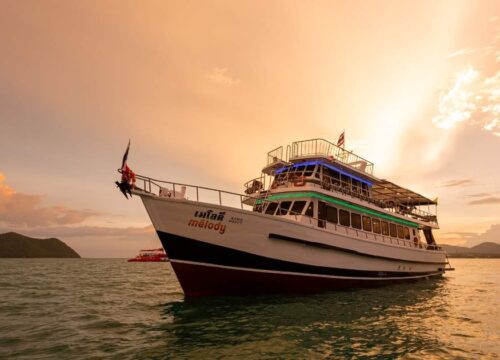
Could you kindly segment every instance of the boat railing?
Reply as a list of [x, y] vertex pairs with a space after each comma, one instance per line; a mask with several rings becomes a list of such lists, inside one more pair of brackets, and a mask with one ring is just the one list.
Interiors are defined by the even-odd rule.
[[244, 199], [249, 197], [247, 195], [211, 188], [156, 179], [140, 175], [136, 175], [136, 182], [134, 186], [134, 190], [139, 190], [148, 194], [160, 197], [164, 197], [189, 200], [198, 202], [209, 203], [223, 206], [227, 206], [237, 208], [244, 209], [249, 206], [243, 203]]
[[[442, 248], [436, 245], [429, 245], [419, 239], [416, 243], [415, 240], [398, 238], [363, 230], [350, 227], [339, 224], [329, 222], [326, 220], [311, 216], [308, 216], [300, 214], [292, 214], [290, 213], [284, 217], [293, 217], [296, 222], [304, 222], [312, 226], [334, 230], [337, 232], [345, 233], [347, 235], [356, 235], [356, 237], [363, 239], [379, 241], [383, 243], [405, 247], [416, 248], [424, 250], [438, 251], [442, 251]], [[262, 204], [268, 202], [275, 202], [272, 200], [262, 199]], [[277, 214], [280, 210], [279, 206], [275, 211]], [[278, 217], [282, 215], [274, 215]]]
[[248, 181], [244, 184], [245, 190], [245, 194], [250, 195], [254, 194], [258, 192], [261, 192], [265, 190], [265, 176], [262, 175], [262, 176], [252, 179]]
[[[373, 194], [379, 193], [373, 188], [369, 190], [360, 186], [354, 185], [346, 181], [322, 173], [322, 181], [313, 175], [304, 178], [304, 183], [312, 183], [320, 186], [325, 190], [342, 194], [346, 196], [352, 196], [377, 206], [387, 211], [408, 217], [414, 219], [428, 222], [434, 224], [438, 224], [436, 215], [400, 201], [390, 199], [390, 197], [385, 200], [377, 200], [373, 198]], [[286, 186], [284, 187], [294, 186], [295, 180], [295, 174], [291, 173], [283, 173], [274, 178], [273, 186]], [[387, 197], [387, 193], [382, 195]]]
[[324, 139], [319, 138], [292, 142], [290, 158], [286, 161], [296, 158], [307, 156], [320, 156], [336, 160], [357, 170], [369, 174], [373, 174], [373, 170], [374, 164], [371, 162], [357, 155], [350, 151], [336, 145]]
[[283, 156], [283, 146], [281, 146], [268, 152], [267, 157], [267, 165], [270, 165], [276, 163], [280, 161], [287, 161], [287, 159], [284, 159]]

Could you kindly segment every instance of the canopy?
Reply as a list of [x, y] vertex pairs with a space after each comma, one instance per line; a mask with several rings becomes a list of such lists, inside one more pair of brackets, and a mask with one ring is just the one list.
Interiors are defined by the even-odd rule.
[[373, 184], [372, 191], [372, 198], [376, 200], [387, 202], [392, 201], [394, 202], [411, 206], [432, 205], [437, 205], [437, 201], [434, 201], [423, 196], [408, 189], [402, 187], [386, 180], [381, 180]]

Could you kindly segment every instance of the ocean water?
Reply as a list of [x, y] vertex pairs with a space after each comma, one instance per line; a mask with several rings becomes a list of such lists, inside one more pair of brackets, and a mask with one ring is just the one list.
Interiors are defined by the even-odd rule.
[[457, 268], [443, 279], [381, 288], [334, 292], [308, 296], [276, 296], [208, 298], [186, 301], [169, 263], [128, 263], [124, 260], [80, 259], [0, 259], [0, 359], [141, 359], [145, 358], [254, 359], [394, 358], [415, 359], [455, 359], [500, 358], [500, 259], [452, 259], [452, 265]]

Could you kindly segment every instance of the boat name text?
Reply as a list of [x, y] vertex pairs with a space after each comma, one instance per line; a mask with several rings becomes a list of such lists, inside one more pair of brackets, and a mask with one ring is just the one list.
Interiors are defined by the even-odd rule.
[[190, 219], [187, 226], [196, 227], [218, 231], [221, 235], [225, 233], [226, 225], [221, 223], [221, 222], [216, 223], [208, 221], [209, 220], [202, 220]]
[[216, 213], [211, 210], [206, 210], [208, 211], [195, 211], [194, 216], [195, 217], [196, 217], [213, 220], [222, 221], [223, 221], [225, 214], [225, 212], [222, 212]]

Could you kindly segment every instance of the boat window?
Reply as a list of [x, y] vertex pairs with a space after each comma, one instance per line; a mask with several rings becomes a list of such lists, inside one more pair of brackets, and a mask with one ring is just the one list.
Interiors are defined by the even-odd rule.
[[306, 165], [304, 176], [311, 176], [315, 168], [315, 165], [308, 165], [307, 167]]
[[350, 189], [350, 178], [342, 174], [341, 177], [341, 185], [343, 188]]
[[323, 228], [326, 227], [326, 215], [327, 217], [326, 203], [321, 201], [319, 201], [318, 204], [318, 226]]
[[368, 231], [372, 231], [372, 225], [371, 218], [366, 216], [364, 216], [362, 217], [363, 225], [363, 230]]
[[274, 202], [270, 202], [272, 203], [269, 203], [265, 211], [266, 214], [273, 215], [278, 205], [278, 204]]
[[331, 206], [327, 206], [327, 221], [331, 223], [338, 223], [338, 213], [337, 208]]
[[254, 207], [254, 211], [257, 212], [261, 213], [263, 209], [263, 206], [261, 202], [260, 204], [256, 204]]
[[291, 205], [291, 201], [285, 201], [281, 202], [279, 207], [278, 210], [277, 215], [285, 215], [287, 214], [289, 209]]
[[290, 214], [299, 215], [301, 215], [303, 210], [306, 203], [306, 201], [295, 201], [292, 206], [290, 212]]
[[408, 227], [404, 227], [404, 235], [405, 239], [410, 240], [410, 234], [409, 229]]
[[362, 193], [364, 196], [368, 196], [369, 192], [368, 187], [368, 185], [364, 183], [361, 183], [361, 189]]
[[404, 237], [404, 233], [403, 226], [398, 225], [397, 227], [397, 231], [398, 237], [399, 238], [403, 239]]
[[413, 229], [412, 228], [413, 236], [416, 236], [416, 231], [417, 230]]
[[390, 224], [390, 236], [393, 237], [397, 237], [397, 228], [395, 224], [391, 223]]
[[348, 211], [340, 209], [339, 212], [339, 220], [341, 225], [349, 227], [350, 225], [350, 215]]
[[361, 216], [359, 214], [351, 213], [351, 219], [352, 227], [356, 228], [357, 229], [361, 229]]
[[296, 173], [302, 173], [304, 171], [305, 167], [306, 166], [303, 165], [296, 167], [295, 170]]
[[373, 232], [379, 234], [381, 233], [380, 220], [376, 219], [372, 219], [373, 227]]
[[382, 234], [385, 235], [389, 235], [389, 226], [387, 222], [383, 221], [381, 221], [382, 229]]
[[356, 180], [357, 179], [352, 179], [352, 191], [355, 192], [360, 192], [360, 181]]
[[305, 215], [311, 217], [313, 217], [314, 211], [314, 203], [315, 202], [311, 201], [308, 206], [305, 212]]

